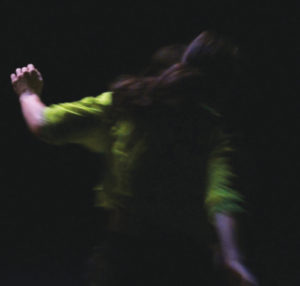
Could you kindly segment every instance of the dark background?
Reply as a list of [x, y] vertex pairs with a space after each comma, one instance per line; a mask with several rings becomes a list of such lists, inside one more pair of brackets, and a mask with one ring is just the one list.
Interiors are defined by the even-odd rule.
[[238, 43], [250, 66], [249, 79], [253, 80], [252, 90], [232, 107], [231, 118], [235, 132], [239, 133], [237, 172], [240, 177], [240, 190], [245, 197], [247, 213], [239, 217], [241, 242], [249, 265], [263, 285], [299, 285], [299, 251], [298, 221], [299, 213], [297, 195], [299, 191], [297, 149], [299, 143], [297, 118], [299, 89], [296, 83], [299, 46], [298, 42], [299, 26], [296, 6], [291, 2], [280, 3], [269, 1], [199, 1], [168, 4], [126, 1], [120, 4], [113, 0], [109, 3], [85, 1], [68, 4], [64, 1], [30, 1], [16, 2], [2, 0], [0, 13], [1, 49], [0, 57], [1, 119], [0, 212], [0, 285], [83, 285], [85, 266], [92, 248], [101, 238], [104, 216], [101, 211], [93, 208], [93, 194], [91, 190], [101, 170], [101, 159], [77, 146], [54, 147], [41, 142], [31, 135], [23, 122], [18, 101], [11, 88], [9, 76], [16, 68], [32, 62], [42, 71], [45, 82], [43, 97], [46, 104], [75, 100], [105, 91], [109, 82], [121, 74], [138, 72], [148, 64], [151, 56], [159, 47], [175, 43], [187, 43], [203, 30], [209, 28], [228, 35]]

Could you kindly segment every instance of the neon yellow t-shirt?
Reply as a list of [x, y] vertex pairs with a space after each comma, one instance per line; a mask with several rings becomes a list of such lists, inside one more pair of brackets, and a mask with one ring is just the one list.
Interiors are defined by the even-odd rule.
[[[230, 156], [231, 150], [229, 140], [216, 128], [212, 131], [199, 120], [200, 124], [185, 124], [193, 121], [188, 114], [182, 115], [182, 121], [179, 117], [170, 118], [163, 122], [154, 117], [149, 129], [136, 131], [137, 122], [127, 117], [116, 119], [111, 116], [113, 108], [111, 92], [106, 92], [94, 97], [87, 97], [75, 102], [50, 105], [44, 112], [44, 127], [42, 131], [42, 138], [47, 142], [54, 144], [62, 144], [73, 143], [82, 145], [94, 152], [105, 153], [107, 160], [107, 168], [105, 180], [95, 187], [97, 194], [97, 205], [107, 209], [128, 208], [135, 209], [138, 216], [148, 216], [162, 224], [170, 224], [170, 220], [176, 221], [182, 227], [191, 228], [196, 219], [190, 219], [199, 211], [198, 216], [202, 216], [204, 211], [209, 218], [213, 219], [214, 214], [219, 212], [234, 213], [242, 210], [240, 205], [242, 199], [238, 192], [231, 188], [231, 181], [234, 176], [230, 164]], [[199, 111], [213, 116], [210, 111], [203, 108]]]

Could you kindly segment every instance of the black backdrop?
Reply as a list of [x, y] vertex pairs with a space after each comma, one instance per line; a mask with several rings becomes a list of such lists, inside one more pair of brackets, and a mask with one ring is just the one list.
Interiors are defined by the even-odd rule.
[[298, 230], [297, 171], [298, 164], [297, 157], [298, 132], [297, 123], [297, 105], [299, 89], [296, 85], [296, 68], [298, 56], [296, 8], [291, 3], [279, 4], [266, 1], [199, 1], [169, 4], [138, 2], [109, 3], [86, 1], [69, 4], [65, 1], [25, 1], [15, 2], [2, 0], [0, 13], [1, 49], [0, 57], [1, 145], [0, 186], [1, 193], [0, 224], [0, 273], [0, 285], [82, 285], [85, 264], [92, 247], [101, 238], [104, 214], [93, 207], [93, 194], [91, 189], [101, 171], [101, 159], [76, 146], [55, 147], [44, 144], [33, 137], [26, 128], [21, 115], [18, 101], [11, 88], [9, 75], [17, 67], [33, 63], [42, 71], [45, 82], [43, 98], [46, 104], [75, 100], [88, 95], [96, 95], [106, 90], [107, 84], [120, 74], [138, 72], [149, 63], [150, 56], [159, 47], [175, 43], [186, 43], [203, 30], [209, 28], [231, 36], [242, 48], [251, 67], [255, 92], [249, 94], [233, 108], [232, 113], [241, 116], [234, 122], [236, 130], [240, 134], [237, 166], [240, 177], [241, 191], [246, 198], [247, 214], [240, 217], [241, 240], [248, 263], [257, 275], [262, 285], [299, 285], [297, 257], [299, 244]]

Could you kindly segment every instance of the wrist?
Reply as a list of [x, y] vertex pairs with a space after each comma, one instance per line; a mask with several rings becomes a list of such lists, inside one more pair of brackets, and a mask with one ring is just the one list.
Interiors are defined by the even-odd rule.
[[35, 97], [39, 97], [39, 95], [35, 92], [31, 90], [24, 90], [24, 91], [20, 93], [19, 98], [21, 100], [28, 97], [33, 97], [31, 96]]

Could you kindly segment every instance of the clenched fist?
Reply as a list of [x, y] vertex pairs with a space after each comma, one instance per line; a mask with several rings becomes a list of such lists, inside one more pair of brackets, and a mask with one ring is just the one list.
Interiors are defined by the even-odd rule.
[[17, 94], [19, 97], [23, 94], [36, 94], [40, 96], [42, 91], [43, 85], [43, 79], [40, 72], [35, 68], [33, 64], [29, 64], [25, 67], [16, 69], [16, 72], [11, 74], [11, 80], [14, 90]]

